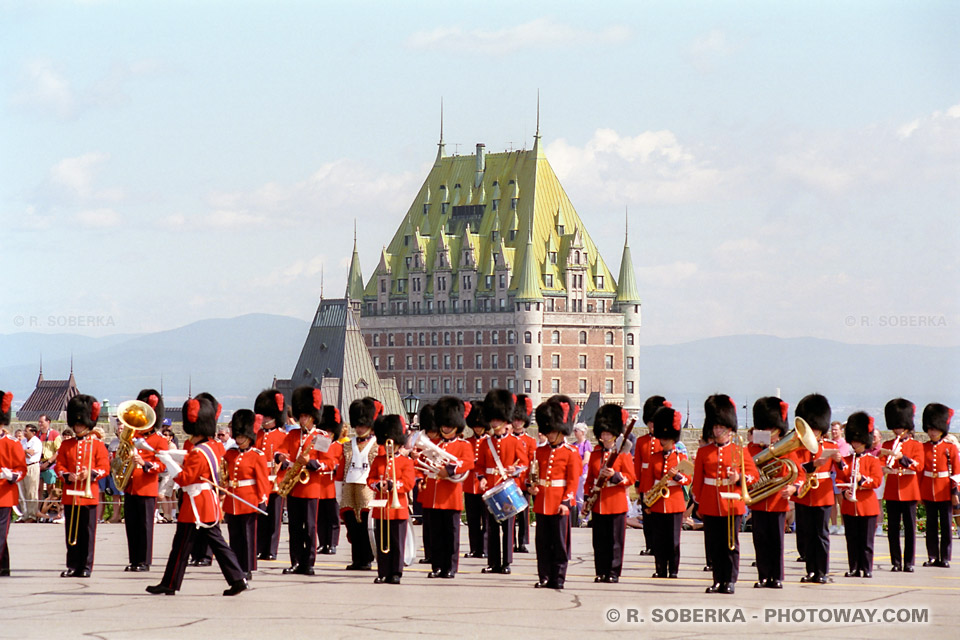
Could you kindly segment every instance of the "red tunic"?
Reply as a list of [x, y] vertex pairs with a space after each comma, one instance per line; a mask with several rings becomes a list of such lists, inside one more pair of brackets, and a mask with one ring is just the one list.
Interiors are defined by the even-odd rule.
[[275, 454], [280, 450], [287, 435], [283, 429], [279, 428], [275, 428], [268, 431], [263, 429], [258, 433], [254, 446], [264, 453], [271, 481], [271, 485], [270, 493], [277, 493], [277, 479], [282, 478], [282, 474], [278, 474], [277, 467], [275, 463]]
[[956, 445], [941, 439], [938, 443], [927, 442], [923, 444], [924, 457], [922, 475], [920, 481], [921, 500], [934, 502], [951, 501], [951, 488], [953, 484], [949, 477], [960, 472], [960, 459]]
[[[604, 515], [627, 513], [628, 507], [627, 490], [635, 481], [633, 460], [629, 453], [624, 452], [619, 455], [613, 464], [612, 469], [621, 475], [620, 483], [611, 484], [612, 477], [600, 491], [600, 496], [592, 508], [593, 513]], [[584, 488], [584, 496], [589, 495], [597, 481], [600, 470], [614, 452], [598, 448], [591, 451], [588, 463], [588, 471]]]
[[[482, 494], [479, 485], [478, 471], [482, 474], [483, 470], [479, 468], [480, 464], [476, 464], [474, 469], [469, 472], [467, 477], [463, 484], [463, 489], [465, 493], [474, 494]], [[481, 446], [486, 447], [484, 443], [487, 436], [480, 438], [473, 436], [465, 441], [471, 446], [475, 461], [478, 457]]]
[[[905, 436], [910, 439], [902, 440], [900, 451], [904, 457], [910, 459], [910, 463], [906, 465], [902, 464], [904, 459], [892, 462], [892, 467], [883, 466], [883, 471], [886, 476], [883, 498], [887, 500], [902, 501], [920, 501], [920, 480], [918, 476], [922, 472], [924, 455], [924, 447], [916, 440]], [[881, 448], [890, 450], [894, 448], [895, 438], [883, 443]], [[886, 462], [887, 456], [882, 456], [882, 462]]]
[[565, 443], [555, 447], [548, 443], [537, 448], [535, 460], [539, 471], [539, 489], [534, 498], [534, 513], [542, 515], [558, 515], [561, 502], [566, 502], [568, 506], [575, 503], [575, 498], [582, 469], [582, 460], [576, 448], [569, 444]]
[[[534, 461], [537, 447], [537, 440], [525, 432], [516, 437], [520, 440], [524, 447], [528, 462], [528, 464]], [[522, 473], [518, 479], [518, 481], [522, 489], [525, 489], [529, 475], [529, 467]]]
[[[66, 473], [74, 474], [75, 478], [73, 483], [65, 482], [62, 503], [68, 505], [92, 506], [98, 504], [100, 495], [99, 487], [97, 480], [109, 472], [109, 455], [105, 446], [97, 437], [90, 435], [80, 440], [76, 438], [70, 438], [64, 441], [58, 451], [55, 472], [60, 476]], [[92, 470], [90, 477], [90, 498], [68, 494], [68, 491], [83, 491], [86, 487], [87, 470]]]
[[[831, 472], [833, 468], [833, 463], [832, 459], [828, 459], [813, 471], [819, 483], [817, 489], [811, 489], [801, 498], [796, 494], [791, 498], [795, 503], [812, 507], [832, 506], [835, 501], [834, 487], [831, 477]], [[813, 454], [805, 449], [800, 449], [795, 452], [795, 459], [802, 464], [812, 462], [821, 456], [825, 450], [835, 450], [839, 447], [832, 441], [822, 440], [817, 454]], [[805, 470], [805, 481], [807, 475]]]
[[[692, 476], [685, 474], [679, 474], [679, 480], [673, 478], [666, 484], [670, 495], [666, 498], [661, 498], [648, 509], [654, 513], [683, 513], [686, 508], [686, 502], [683, 491], [682, 486], [692, 483]], [[649, 468], [654, 478], [654, 484], [659, 481], [666, 472], [680, 464], [681, 461], [688, 459], [686, 454], [676, 449], [666, 454], [662, 451], [653, 457]]]
[[[766, 512], [788, 512], [790, 499], [783, 498], [778, 492], [753, 504], [751, 510]], [[800, 450], [795, 450], [784, 455], [783, 460], [791, 460], [797, 467], [798, 475], [793, 484], [799, 490], [806, 478], [806, 474], [802, 467], [802, 463], [797, 455]], [[754, 457], [768, 447], [764, 445], [752, 443], [748, 447], [749, 454]], [[786, 464], [782, 464], [776, 477], [783, 478], [789, 475], [789, 470]]]
[[[253, 505], [259, 505], [266, 502], [270, 491], [271, 484], [265, 456], [261, 450], [251, 448], [241, 452], [238, 448], [226, 451], [225, 457], [227, 476], [225, 484], [227, 489]], [[236, 515], [254, 513], [255, 509], [228, 495], [224, 499], [224, 510], [226, 514]]]
[[215, 441], [209, 440], [194, 446], [188, 442], [190, 447], [184, 459], [182, 470], [173, 480], [183, 489], [184, 495], [178, 515], [178, 523], [218, 523], [221, 516], [219, 495], [209, 482], [217, 479], [221, 458], [222, 444], [218, 447]]
[[24, 449], [16, 439], [8, 435], [2, 435], [0, 439], [0, 468], [10, 469], [15, 476], [12, 482], [5, 480], [0, 480], [0, 507], [12, 507], [17, 505], [19, 496], [18, 481], [23, 479], [27, 471]]
[[[861, 478], [856, 490], [856, 501], [852, 501], [847, 498], [845, 488], [841, 488], [841, 514], [855, 516], [876, 516], [880, 514], [880, 508], [877, 491], [882, 481], [882, 470], [880, 461], [874, 456], [869, 454], [860, 454], [859, 459], [859, 469]], [[853, 455], [843, 458], [842, 463], [836, 465], [837, 483], [849, 483], [853, 474], [854, 461], [858, 456]]]
[[650, 468], [650, 463], [654, 458], [656, 454], [662, 451], [662, 447], [658, 439], [653, 437], [652, 432], [638, 438], [635, 445], [635, 476], [639, 483], [639, 490], [641, 494], [651, 489], [656, 482]]
[[342, 452], [342, 445], [338, 442], [332, 442], [326, 452], [319, 451], [307, 441], [308, 432], [304, 432], [298, 427], [286, 434], [285, 440], [279, 450], [287, 456], [291, 462], [295, 461], [302, 446], [309, 446], [309, 460], [316, 460], [319, 465], [317, 471], [309, 472], [309, 479], [307, 483], [297, 483], [288, 495], [299, 498], [320, 499], [337, 498], [334, 478], [338, 462]]
[[144, 466], [137, 465], [133, 471], [124, 492], [131, 495], [158, 497], [158, 477], [167, 467], [157, 458], [155, 452], [169, 449], [169, 442], [161, 435], [155, 432], [145, 438], [146, 443], [155, 450], [153, 451], [142, 449], [137, 450], [144, 462]]
[[490, 443], [492, 442], [500, 459], [501, 464], [505, 469], [510, 466], [519, 466], [526, 467], [529, 463], [526, 453], [526, 449], [522, 442], [515, 436], [511, 434], [507, 434], [499, 438], [495, 436], [488, 436], [479, 448], [475, 464], [474, 473], [482, 473], [487, 482], [486, 486], [488, 490], [501, 482], [501, 477], [493, 455], [490, 449]]
[[[692, 492], [699, 506], [699, 511], [702, 515], [713, 516], [728, 516], [731, 512], [735, 515], [744, 515], [746, 506], [741, 499], [733, 500], [720, 497], [721, 492], [741, 494], [741, 481], [732, 484], [728, 479], [728, 466], [739, 474], [741, 470], [741, 446], [731, 443], [721, 447], [716, 444], [709, 444], [700, 448], [696, 455]], [[758, 471], [748, 451], [743, 461], [747, 486], [758, 479]]]
[[[374, 492], [374, 500], [385, 500], [388, 506], [392, 499], [392, 490], [387, 490], [387, 482], [395, 477], [397, 492], [400, 508], [393, 509], [382, 507], [374, 507], [371, 511], [371, 518], [383, 520], [385, 515], [387, 520], [405, 520], [409, 519], [408, 494], [413, 488], [415, 481], [414, 465], [411, 459], [404, 456], [394, 456], [392, 463], [388, 464], [386, 455], [382, 453], [373, 460], [368, 478], [368, 485]], [[376, 487], [379, 483], [381, 488], [378, 492]]]
[[425, 508], [463, 510], [463, 480], [468, 472], [474, 468], [475, 464], [472, 447], [466, 440], [458, 439], [445, 440], [441, 438], [437, 445], [442, 449], [454, 455], [458, 460], [453, 478], [440, 479], [427, 477], [425, 484], [419, 495], [421, 503]]

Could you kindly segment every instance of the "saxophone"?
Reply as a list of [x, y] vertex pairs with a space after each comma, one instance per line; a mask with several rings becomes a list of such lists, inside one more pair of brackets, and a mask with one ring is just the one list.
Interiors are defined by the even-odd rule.
[[297, 484], [307, 484], [311, 474], [304, 464], [298, 461], [302, 452], [306, 449], [312, 448], [314, 440], [318, 434], [317, 430], [313, 429], [302, 442], [293, 465], [285, 473], [281, 482], [278, 483], [278, 488], [277, 492], [280, 497], [285, 498], [289, 495]]
[[[669, 482], [673, 477], [667, 474], [668, 469], [664, 468], [664, 474], [652, 488], [643, 494], [643, 499], [644, 503], [648, 508], [652, 506], [661, 499], [665, 499], [669, 497], [670, 491], [667, 486]], [[682, 460], [677, 467], [677, 474], [690, 474], [694, 469], [693, 464], [688, 460]]]

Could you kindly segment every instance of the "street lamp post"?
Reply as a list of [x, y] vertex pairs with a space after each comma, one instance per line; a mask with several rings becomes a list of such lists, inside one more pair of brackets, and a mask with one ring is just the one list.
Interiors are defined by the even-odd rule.
[[414, 394], [412, 389], [410, 387], [408, 395], [402, 398], [403, 405], [408, 417], [408, 423], [412, 425], [420, 406], [420, 398]]

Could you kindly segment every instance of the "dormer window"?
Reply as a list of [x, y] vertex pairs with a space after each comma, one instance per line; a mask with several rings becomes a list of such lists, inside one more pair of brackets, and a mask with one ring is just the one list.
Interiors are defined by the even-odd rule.
[[444, 214], [444, 215], [448, 213], [449, 209], [449, 203], [445, 202], [443, 204], [442, 202], [441, 213]]
[[500, 200], [498, 199], [493, 199], [492, 202], [492, 210], [495, 212], [499, 210], [499, 204]]
[[603, 275], [599, 275], [595, 276], [595, 287], [601, 290], [604, 286], [604, 279]]
[[411, 258], [412, 257], [409, 256], [405, 257], [405, 265], [407, 269], [409, 269], [411, 264]]
[[492, 241], [496, 242], [498, 240], [499, 236], [499, 231], [495, 230], [494, 229], [491, 233], [491, 237]]
[[514, 229], [509, 231], [509, 239], [510, 241], [514, 241], [516, 237], [518, 231]]
[[514, 211], [518, 208], [517, 207], [518, 198], [511, 198], [511, 210]]
[[424, 203], [423, 208], [423, 214], [426, 215], [429, 213], [430, 205], [429, 203]]
[[404, 246], [409, 246], [410, 235], [405, 235], [404, 238]]
[[565, 226], [562, 224], [558, 224], [557, 227], [557, 231], [558, 235], [563, 236], [565, 233]]

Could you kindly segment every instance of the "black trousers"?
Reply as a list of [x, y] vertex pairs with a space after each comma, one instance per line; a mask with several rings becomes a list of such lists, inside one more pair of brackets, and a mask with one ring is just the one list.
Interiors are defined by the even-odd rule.
[[[917, 501], [904, 501], [886, 500], [888, 528], [888, 540], [891, 560], [894, 565], [914, 566], [915, 562], [916, 528], [916, 521]], [[902, 521], [904, 536], [903, 550], [901, 553], [900, 533]]]
[[680, 556], [680, 535], [682, 528], [683, 512], [661, 514], [660, 513], [648, 512], [647, 516], [650, 520], [651, 527], [648, 531], [652, 534], [651, 542], [657, 574], [665, 576], [678, 573]]
[[[389, 520], [387, 525], [389, 529], [390, 543], [389, 551], [385, 553], [381, 550], [378, 543], [377, 554], [377, 565], [378, 577], [386, 579], [394, 576], [401, 577], [403, 572], [403, 565], [407, 526], [407, 519], [401, 520]], [[374, 523], [375, 539], [379, 541], [381, 535], [380, 531], [383, 523], [380, 519], [376, 519]]]
[[703, 515], [703, 521], [706, 544], [709, 545], [712, 562], [713, 579], [715, 583], [724, 583], [733, 584], [737, 582], [739, 571], [740, 548], [739, 539], [742, 517], [738, 515], [734, 517], [734, 549], [729, 548], [728, 516], [709, 516]]
[[810, 515], [807, 510], [812, 508], [796, 503], [794, 504], [795, 512], [795, 528], [796, 542], [798, 553], [798, 559], [806, 560], [806, 556], [807, 540], [809, 539]]
[[753, 540], [755, 551], [758, 576], [759, 581], [772, 580], [782, 581], [784, 577], [784, 529], [786, 512], [771, 512], [751, 510]]
[[316, 559], [318, 498], [303, 498], [288, 496], [287, 501], [289, 541], [289, 549], [292, 566], [298, 566], [304, 569], [313, 567]]
[[12, 521], [12, 507], [0, 507], [0, 571], [9, 571], [10, 567], [10, 554], [7, 540], [10, 525]]
[[276, 493], [271, 493], [268, 500], [267, 509], [268, 515], [258, 514], [257, 525], [257, 536], [258, 554], [262, 556], [277, 556], [282, 526], [282, 517], [284, 502], [283, 498]]
[[424, 554], [424, 560], [428, 562], [432, 562], [432, 527], [433, 509], [421, 506], [421, 535]]
[[369, 510], [361, 510], [359, 522], [356, 516], [356, 512], [351, 509], [344, 511], [343, 517], [348, 539], [351, 544], [351, 554], [352, 564], [360, 566], [372, 564], [374, 558], [369, 539], [368, 528]]
[[826, 576], [829, 570], [829, 553], [830, 547], [829, 524], [832, 505], [812, 507], [800, 504], [795, 504], [798, 542], [803, 541], [804, 549], [801, 553], [805, 560], [805, 568], [808, 575]]
[[480, 494], [464, 493], [464, 503], [470, 547], [470, 553], [474, 555], [487, 554], [488, 544], [488, 533], [486, 525], [486, 516], [488, 512]]
[[460, 511], [451, 509], [424, 509], [424, 533], [430, 530], [430, 557], [432, 569], [437, 572], [449, 572], [454, 574], [458, 571], [459, 551], [459, 545]]
[[218, 523], [209, 528], [203, 527], [198, 528], [194, 523], [184, 523], [178, 522], [170, 553], [162, 580], [160, 584], [174, 590], [179, 590], [182, 584], [190, 551], [194, 545], [194, 541], [198, 538], [202, 538], [206, 547], [210, 548], [226, 581], [230, 584], [243, 580], [245, 576], [238, 563], [236, 556], [224, 539]]
[[129, 494], [124, 494], [124, 522], [127, 541], [129, 565], [144, 564], [151, 565], [153, 556], [153, 538], [157, 497], [153, 496], [144, 496]]
[[952, 553], [952, 542], [951, 515], [952, 507], [950, 501], [940, 501], [936, 502], [924, 501], [926, 512], [926, 534], [925, 538], [928, 558], [932, 561], [950, 562]]
[[[517, 548], [524, 547], [530, 542], [530, 521], [532, 510], [532, 505], [527, 508], [516, 517], [516, 537], [515, 542]], [[529, 506], [531, 495], [523, 490], [523, 495]]]
[[335, 498], [330, 498], [326, 499], [318, 499], [317, 510], [317, 543], [320, 547], [327, 546], [337, 546], [339, 538], [339, 507]]
[[235, 554], [242, 573], [249, 573], [257, 569], [257, 519], [258, 513], [251, 513], [247, 514], [225, 514], [229, 537], [229, 545]]
[[515, 515], [499, 523], [494, 515], [485, 508], [486, 514], [486, 531], [488, 531], [488, 566], [495, 569], [500, 569], [510, 565], [513, 560]]
[[600, 577], [621, 575], [625, 542], [626, 520], [626, 513], [618, 514], [600, 514], [593, 512], [589, 523], [592, 529], [592, 541], [594, 553], [596, 575]]
[[548, 515], [536, 514], [537, 523], [535, 540], [539, 581], [554, 586], [563, 587], [571, 551], [570, 539], [571, 527], [571, 515]]
[[[65, 538], [67, 542], [66, 565], [67, 569], [77, 571], [92, 571], [93, 567], [97, 524], [96, 505], [84, 506], [64, 505], [64, 511], [65, 521], [64, 526]], [[76, 541], [75, 545], [69, 545], [71, 532], [76, 532]]]
[[872, 571], [874, 551], [874, 541], [876, 529], [877, 516], [859, 516], [843, 515], [849, 571]]
[[[644, 548], [648, 553], [652, 553], [653, 549], [651, 541], [651, 529], [647, 527], [648, 523], [647, 518], [649, 512], [648, 508], [641, 499], [640, 505], [642, 516], [642, 528], [644, 539]], [[709, 563], [709, 556], [708, 558], [708, 565]]]

